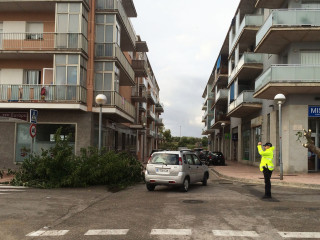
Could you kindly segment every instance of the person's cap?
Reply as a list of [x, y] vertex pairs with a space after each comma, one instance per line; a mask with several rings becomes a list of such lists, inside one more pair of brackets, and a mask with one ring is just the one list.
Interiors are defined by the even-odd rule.
[[267, 146], [272, 147], [272, 144], [269, 142], [268, 142], [262, 146]]

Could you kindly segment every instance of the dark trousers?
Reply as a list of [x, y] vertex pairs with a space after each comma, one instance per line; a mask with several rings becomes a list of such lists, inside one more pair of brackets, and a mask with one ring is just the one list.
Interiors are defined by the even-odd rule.
[[264, 168], [263, 172], [264, 176], [265, 186], [265, 196], [270, 196], [271, 198], [271, 183], [270, 178], [271, 180], [272, 171], [268, 170], [270, 169]]

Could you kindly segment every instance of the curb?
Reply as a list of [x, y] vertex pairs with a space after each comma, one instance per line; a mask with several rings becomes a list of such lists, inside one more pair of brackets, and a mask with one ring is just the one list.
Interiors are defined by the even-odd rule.
[[[284, 186], [296, 188], [303, 188], [320, 190], [320, 185], [318, 184], [312, 184], [298, 183], [290, 182], [292, 183], [287, 182], [271, 181], [272, 186], [273, 185], [280, 186]], [[259, 180], [250, 179], [233, 177], [226, 175], [222, 174], [216, 170], [212, 168], [211, 171], [219, 177], [224, 179], [234, 181], [247, 183], [264, 184], [264, 180], [263, 179]]]

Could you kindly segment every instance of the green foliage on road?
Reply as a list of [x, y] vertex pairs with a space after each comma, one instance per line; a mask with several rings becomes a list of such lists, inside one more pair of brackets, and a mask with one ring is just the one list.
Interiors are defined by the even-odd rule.
[[48, 150], [42, 150], [41, 155], [31, 154], [30, 157], [23, 162], [20, 168], [16, 173], [12, 183], [14, 185], [21, 185], [33, 187], [46, 188], [71, 187], [83, 187], [93, 185], [106, 185], [115, 189], [120, 189], [143, 180], [142, 172], [143, 167], [137, 159], [128, 153], [118, 153], [111, 151], [106, 151], [103, 148], [99, 154], [98, 148], [90, 147], [86, 149], [81, 149], [81, 154], [77, 156], [73, 153], [73, 149], [69, 144], [68, 139], [64, 140], [60, 139], [60, 132], [60, 128], [55, 135], [56, 145]]

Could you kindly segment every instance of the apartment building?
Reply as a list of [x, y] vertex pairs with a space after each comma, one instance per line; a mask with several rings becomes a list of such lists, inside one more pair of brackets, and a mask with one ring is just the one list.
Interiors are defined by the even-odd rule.
[[[53, 134], [61, 127], [61, 139], [70, 135], [75, 154], [82, 148], [98, 144], [99, 123], [98, 125], [100, 108], [95, 101], [97, 94], [104, 94], [107, 98], [107, 103], [102, 106], [102, 147], [117, 151], [129, 151], [137, 155], [142, 161], [158, 143], [161, 139], [158, 135], [158, 130], [162, 125], [157, 122], [162, 111], [156, 108], [161, 104], [159, 100], [159, 87], [147, 56], [148, 46], [135, 32], [129, 18], [138, 17], [133, 0], [72, 0], [62, 1], [58, 0], [10, 1], [0, 0], [0, 151], [0, 168], [14, 168], [27, 157], [30, 150], [38, 153], [54, 144]], [[38, 111], [36, 134], [33, 143], [30, 134], [30, 108]]]
[[[285, 173], [320, 171], [320, 163], [316, 156], [301, 145], [296, 134], [304, 129], [311, 129], [316, 146], [320, 147], [320, 46], [319, 42], [320, 36], [320, 13], [319, 9], [320, 1], [300, 0], [241, 0], [230, 26], [229, 30], [203, 94], [205, 101], [202, 109], [207, 111], [202, 120], [206, 123], [202, 133], [209, 136], [210, 149], [223, 151], [228, 159], [257, 166], [261, 160], [256, 148], [257, 142], [271, 142], [275, 147], [275, 166], [279, 167], [280, 136], [281, 136], [283, 169]], [[286, 101], [280, 105], [273, 98], [278, 94], [284, 94]], [[279, 119], [279, 107], [283, 116]]]

